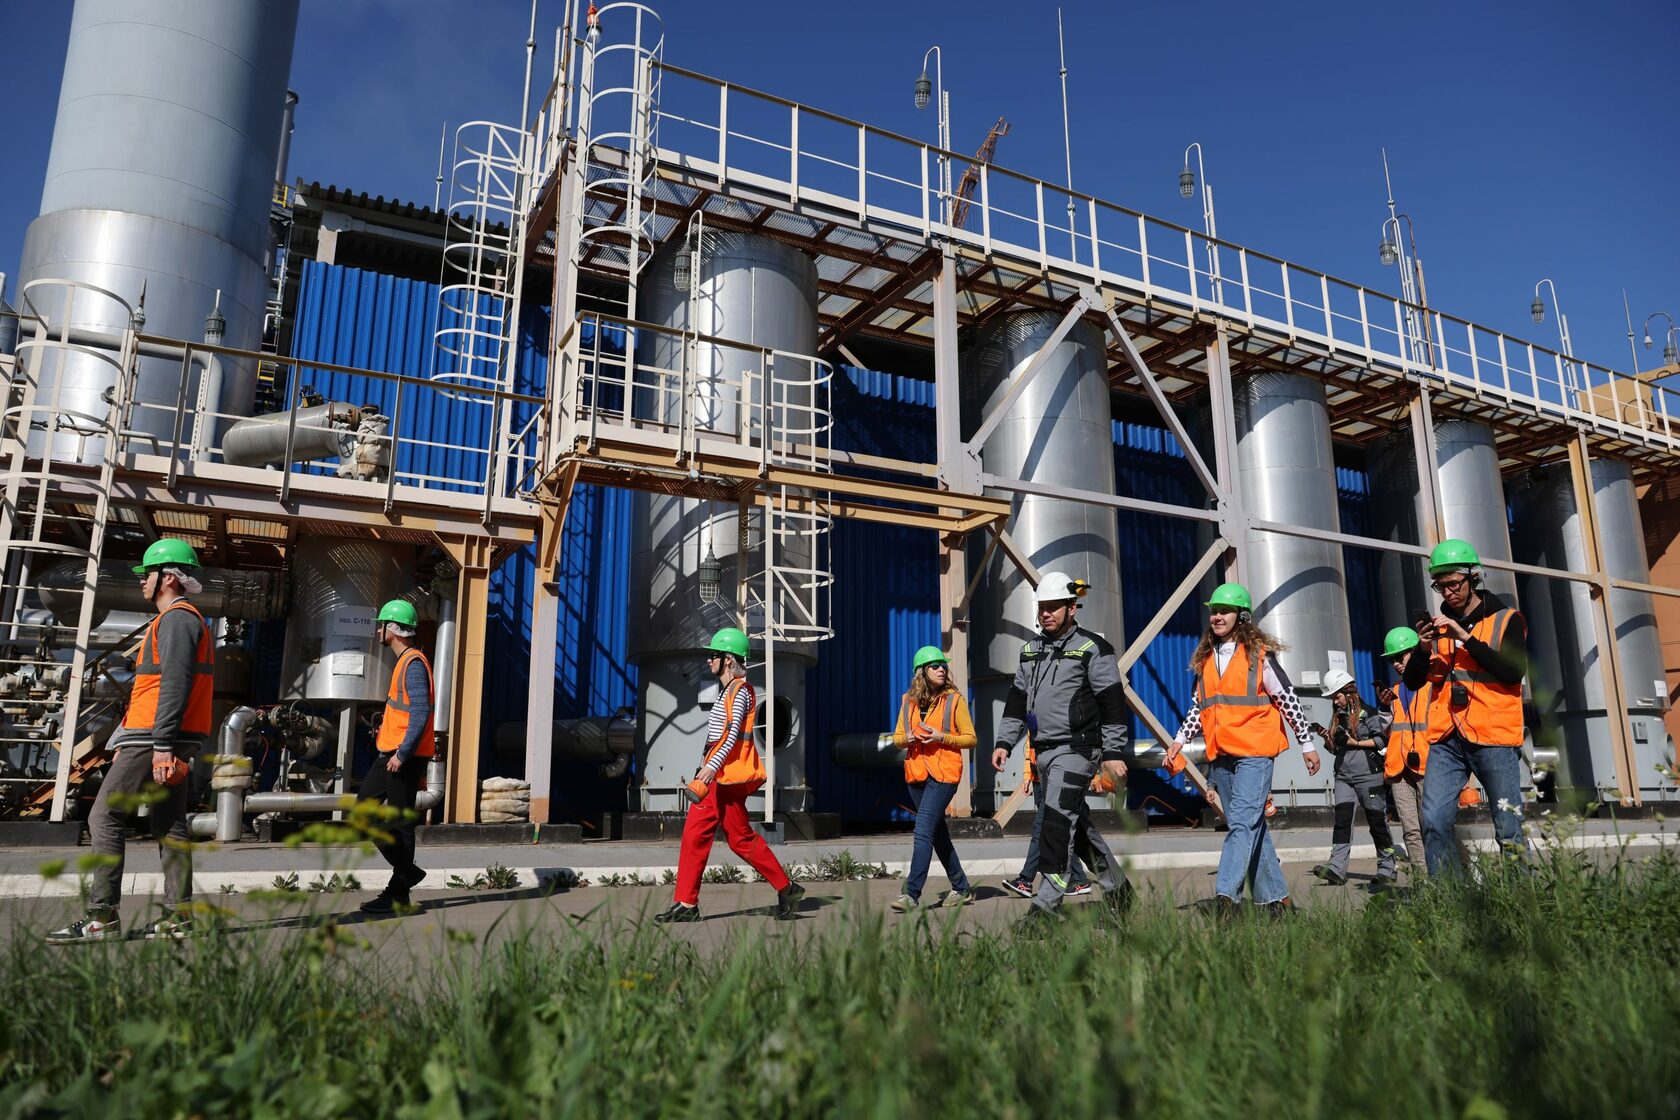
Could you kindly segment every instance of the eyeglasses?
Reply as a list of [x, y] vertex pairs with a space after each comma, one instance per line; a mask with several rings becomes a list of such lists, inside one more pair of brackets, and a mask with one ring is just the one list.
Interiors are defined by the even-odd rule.
[[708, 654], [705, 659], [709, 662], [714, 661], [721, 661], [723, 656], [722, 654]]
[[1455, 592], [1461, 589], [1469, 583], [1468, 577], [1461, 576], [1454, 579], [1432, 581], [1431, 587], [1438, 592]]

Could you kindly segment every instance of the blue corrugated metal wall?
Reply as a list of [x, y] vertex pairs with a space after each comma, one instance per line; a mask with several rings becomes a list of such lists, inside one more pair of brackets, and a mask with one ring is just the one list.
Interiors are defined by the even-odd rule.
[[[914, 649], [938, 641], [937, 550], [929, 530], [841, 520], [832, 535], [834, 641], [824, 644], [807, 684], [807, 768], [817, 808], [857, 821], [908, 820], [906, 791], [897, 770], [850, 771], [833, 766], [830, 748], [834, 735], [890, 729]], [[635, 702], [636, 676], [626, 662], [631, 495], [628, 491], [583, 487], [570, 510], [562, 555], [562, 611], [556, 683], [556, 716], [603, 715]], [[304, 358], [424, 375], [435, 317], [437, 286], [305, 261], [294, 352]], [[844, 366], [833, 384], [834, 448], [927, 462], [934, 456], [931, 383]], [[1200, 553], [1198, 524], [1123, 510], [1119, 514], [1124, 614], [1127, 633], [1138, 633]], [[492, 579], [487, 709], [489, 726], [523, 718], [528, 680], [529, 612], [535, 555], [527, 548], [511, 558]], [[1121, 495], [1182, 504], [1199, 503], [1203, 494], [1171, 433], [1152, 425], [1114, 424], [1117, 487]], [[1190, 692], [1187, 664], [1202, 626], [1199, 608], [1193, 602], [1180, 609], [1132, 672], [1133, 686], [1153, 711], [1171, 725], [1181, 718]], [[1369, 698], [1376, 663], [1375, 556], [1348, 548], [1346, 554], [1355, 674]], [[421, 440], [463, 443], [485, 423], [435, 393], [433, 407], [405, 410], [403, 434]], [[578, 813], [622, 804], [624, 782], [600, 783], [588, 767], [557, 769], [555, 797]], [[1133, 776], [1132, 805], [1168, 814], [1194, 805], [1182, 781], [1171, 783], [1158, 773]], [[540, 395], [545, 377], [546, 316], [537, 308], [522, 330], [521, 391]], [[1368, 487], [1362, 470], [1338, 469], [1342, 531], [1363, 534], [1368, 520]], [[470, 477], [483, 466], [453, 452], [412, 453], [403, 469]], [[315, 377], [315, 390], [331, 395], [336, 374]]]

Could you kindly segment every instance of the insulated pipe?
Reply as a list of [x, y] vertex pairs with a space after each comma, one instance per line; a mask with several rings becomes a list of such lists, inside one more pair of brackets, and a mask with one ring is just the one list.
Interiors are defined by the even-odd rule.
[[249, 794], [245, 799], [245, 812], [255, 814], [270, 812], [295, 813], [330, 813], [345, 809], [356, 800], [353, 795], [332, 793], [306, 793], [282, 791]]
[[[229, 788], [217, 790], [214, 835], [217, 842], [228, 843], [239, 841], [243, 830], [244, 788]], [[224, 759], [247, 757], [247, 732], [257, 722], [257, 712], [249, 706], [240, 706], [231, 711], [223, 722], [220, 753]]]
[[[636, 725], [632, 720], [614, 716], [559, 720], [552, 723], [551, 749], [553, 757], [570, 762], [613, 764], [635, 752]], [[527, 732], [526, 724], [521, 721], [504, 723], [498, 727], [495, 739], [495, 748], [499, 756], [506, 759], [524, 758]]]
[[435, 730], [447, 734], [452, 720], [452, 698], [456, 636], [456, 603], [453, 595], [440, 596], [434, 646], [436, 655], [435, 662], [433, 708], [433, 725]]
[[[193, 606], [207, 617], [240, 620], [266, 620], [280, 618], [284, 612], [284, 583], [274, 572], [203, 568], [194, 573], [204, 587], [202, 592], [192, 597]], [[95, 591], [95, 626], [111, 611], [128, 612], [149, 618], [154, 609], [141, 592], [140, 583], [126, 563], [106, 562], [101, 565]], [[43, 605], [59, 618], [74, 618], [85, 583], [85, 567], [79, 560], [56, 566], [40, 576], [37, 589]]]
[[300, 462], [323, 458], [350, 458], [359, 442], [356, 428], [365, 412], [364, 408], [343, 402], [327, 402], [299, 409], [294, 412], [273, 413], [238, 421], [229, 427], [222, 441], [223, 457], [228, 464], [240, 466], [269, 466], [285, 463], [290, 439], [290, 462]]

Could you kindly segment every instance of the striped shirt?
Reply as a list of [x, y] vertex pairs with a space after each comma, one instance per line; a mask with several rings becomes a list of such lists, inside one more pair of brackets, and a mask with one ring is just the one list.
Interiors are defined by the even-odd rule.
[[714, 778], [726, 759], [739, 741], [746, 718], [753, 708], [756, 698], [751, 684], [743, 680], [739, 689], [735, 692], [733, 705], [726, 703], [730, 686], [723, 685], [717, 700], [711, 707], [705, 742], [717, 744], [703, 765], [702, 772]]

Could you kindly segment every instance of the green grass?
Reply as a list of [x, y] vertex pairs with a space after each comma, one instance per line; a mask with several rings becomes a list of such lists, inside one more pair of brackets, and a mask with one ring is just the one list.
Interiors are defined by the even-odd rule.
[[1558, 853], [1534, 874], [1491, 873], [1481, 886], [1431, 888], [1404, 902], [1377, 900], [1359, 913], [1322, 908], [1280, 924], [1245, 919], [1225, 928], [1161, 904], [1144, 909], [1123, 932], [1080, 917], [1043, 944], [952, 930], [940, 916], [889, 923], [872, 914], [814, 937], [749, 940], [709, 958], [657, 927], [504, 936], [486, 947], [462, 938], [441, 964], [378, 961], [347, 928], [53, 952], [15, 940], [0, 961], [0, 1115], [424, 1117], [687, 1115], [1303, 1117], [1680, 1116], [1680, 864], [1669, 854], [1603, 873]]

